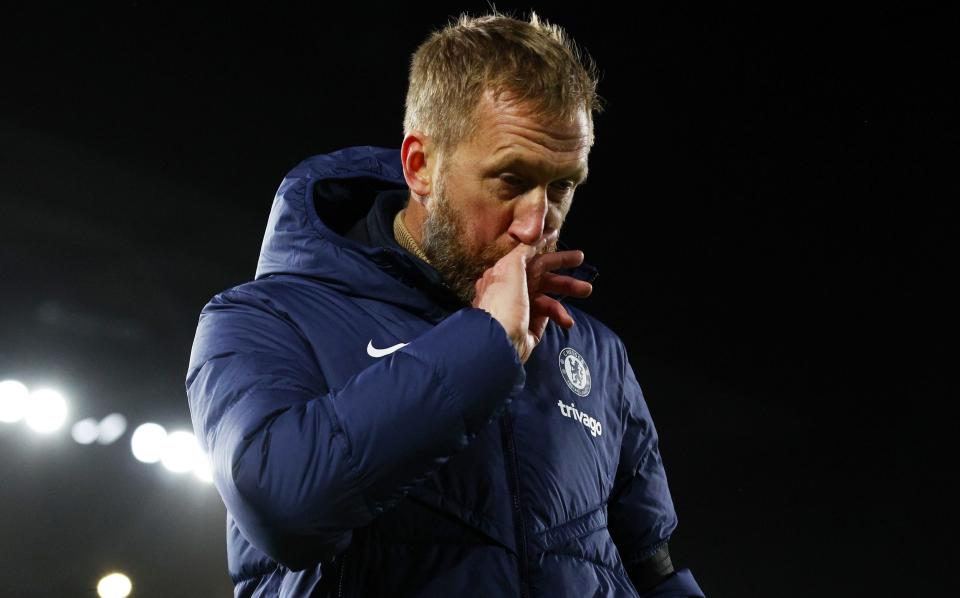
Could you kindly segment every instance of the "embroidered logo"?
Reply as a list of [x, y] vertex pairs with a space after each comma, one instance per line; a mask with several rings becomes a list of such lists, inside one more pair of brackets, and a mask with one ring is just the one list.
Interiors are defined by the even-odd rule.
[[589, 369], [584, 359], [578, 352], [571, 348], [567, 347], [560, 352], [559, 357], [559, 366], [564, 380], [571, 391], [580, 396], [584, 397], [588, 395], [591, 389], [591, 377]]
[[393, 346], [384, 349], [380, 349], [373, 347], [372, 340], [368, 343], [367, 352], [371, 357], [379, 358], [390, 354], [405, 346], [410, 343], [399, 343]]

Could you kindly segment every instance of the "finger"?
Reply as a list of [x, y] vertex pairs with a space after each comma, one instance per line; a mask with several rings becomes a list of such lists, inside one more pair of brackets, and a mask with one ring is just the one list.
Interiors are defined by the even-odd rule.
[[538, 285], [534, 292], [555, 294], [569, 297], [584, 298], [589, 296], [592, 292], [592, 284], [586, 281], [580, 280], [570, 276], [560, 275], [547, 272], [541, 275]]
[[572, 268], [581, 265], [584, 260], [584, 253], [579, 250], [564, 250], [566, 251], [542, 253], [529, 261], [528, 269], [536, 273], [548, 272], [559, 269]]
[[559, 234], [559, 230], [554, 230], [547, 235], [542, 237], [535, 243], [531, 245], [521, 243], [513, 249], [513, 252], [517, 252], [522, 258], [524, 265], [529, 264], [539, 253], [545, 247], [557, 239]]
[[570, 328], [574, 325], [574, 321], [562, 304], [556, 300], [545, 295], [540, 295], [531, 300], [531, 320], [535, 317], [547, 317], [566, 329]]

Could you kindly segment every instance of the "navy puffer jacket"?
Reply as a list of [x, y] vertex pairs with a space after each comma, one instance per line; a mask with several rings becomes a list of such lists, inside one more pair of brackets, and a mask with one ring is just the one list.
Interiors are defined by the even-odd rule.
[[[398, 150], [363, 146], [307, 158], [287, 175], [275, 196], [254, 280], [216, 294], [201, 311], [185, 381], [194, 430], [212, 465], [214, 482], [227, 508], [228, 567], [237, 597], [366, 596], [526, 596], [530, 597], [703, 596], [688, 569], [679, 570], [640, 595], [637, 568], [662, 551], [677, 523], [652, 419], [620, 338], [595, 318], [565, 303], [576, 324], [569, 332], [552, 322], [526, 364], [521, 364], [502, 326], [486, 312], [460, 303], [431, 268], [395, 245], [369, 242], [384, 235], [407, 194]], [[589, 279], [592, 268], [585, 264], [568, 274]]]

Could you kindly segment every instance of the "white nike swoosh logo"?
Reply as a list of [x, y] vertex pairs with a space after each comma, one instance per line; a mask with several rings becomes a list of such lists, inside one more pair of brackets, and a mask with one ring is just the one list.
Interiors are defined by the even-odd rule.
[[368, 344], [367, 351], [369, 356], [379, 358], [387, 355], [392, 353], [405, 346], [410, 343], [400, 343], [388, 348], [382, 349], [378, 349], [373, 346], [371, 340]]

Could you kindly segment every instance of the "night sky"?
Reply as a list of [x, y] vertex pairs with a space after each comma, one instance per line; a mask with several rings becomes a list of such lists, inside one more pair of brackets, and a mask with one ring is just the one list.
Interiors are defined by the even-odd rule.
[[[666, 2], [569, 8], [544, 3], [496, 3], [500, 11], [528, 11], [560, 25], [599, 63], [606, 112], [596, 116], [589, 184], [578, 190], [563, 239], [601, 271], [591, 298], [577, 302], [622, 337], [654, 418], [680, 522], [670, 546], [676, 566], [689, 567], [709, 596], [813, 596], [932, 595], [947, 592], [948, 569], [956, 563], [952, 443], [957, 421], [947, 408], [957, 395], [955, 359], [947, 358], [956, 327], [952, 241], [956, 238], [957, 164], [956, 19], [949, 15], [881, 10], [839, 12], [807, 6], [772, 11], [704, 12]], [[114, 445], [80, 446], [69, 437], [72, 421], [120, 411], [132, 428], [145, 421], [191, 430], [183, 379], [200, 308], [217, 292], [252, 279], [272, 199], [283, 176], [305, 157], [355, 145], [400, 147], [409, 57], [426, 35], [461, 11], [485, 12], [484, 1], [434, 7], [399, 3], [270, 7], [168, 8], [132, 1], [107, 10], [6, 8], [0, 23], [3, 73], [0, 101], [0, 378], [62, 388], [72, 405], [66, 428], [46, 437], [0, 422], [0, 596], [94, 596], [99, 576], [116, 568], [133, 578], [135, 596], [228, 596], [223, 504], [213, 486], [133, 459], [127, 434]]]

